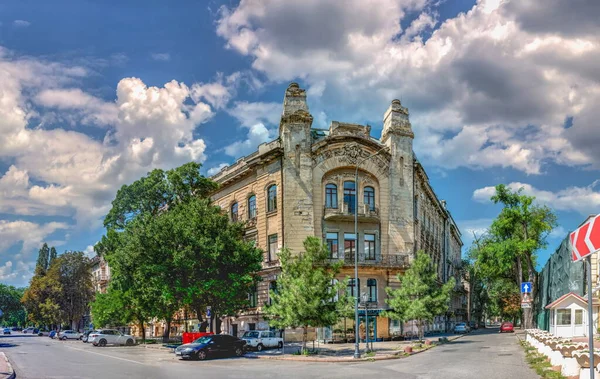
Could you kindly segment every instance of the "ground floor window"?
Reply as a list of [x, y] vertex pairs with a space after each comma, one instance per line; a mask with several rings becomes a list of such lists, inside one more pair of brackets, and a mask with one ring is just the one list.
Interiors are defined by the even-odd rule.
[[571, 325], [571, 309], [560, 309], [556, 310], [557, 314], [557, 325]]

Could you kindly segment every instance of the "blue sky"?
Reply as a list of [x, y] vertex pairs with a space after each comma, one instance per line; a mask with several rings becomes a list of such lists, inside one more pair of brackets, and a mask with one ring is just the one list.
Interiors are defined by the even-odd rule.
[[315, 127], [326, 128], [332, 120], [370, 124], [376, 137], [381, 131], [383, 114], [392, 99], [398, 98], [409, 108], [415, 136], [414, 148], [440, 198], [445, 199], [463, 234], [466, 251], [473, 232], [482, 233], [500, 209], [488, 202], [494, 185], [502, 182], [524, 190], [556, 210], [560, 226], [549, 237], [549, 248], [539, 254], [540, 266], [569, 231], [600, 210], [600, 194], [595, 185], [598, 178], [598, 108], [600, 75], [595, 64], [600, 57], [600, 16], [593, 0], [572, 5], [558, 0], [483, 0], [479, 1], [381, 0], [374, 4], [360, 0], [341, 2], [267, 0], [235, 1], [30, 1], [0, 2], [0, 281], [24, 286], [30, 278], [38, 247], [45, 240], [62, 250], [90, 250], [102, 234], [101, 223], [118, 188], [157, 167], [168, 169], [191, 160], [202, 162], [208, 174], [250, 152], [260, 143], [275, 138], [284, 90], [292, 80], [306, 88]]

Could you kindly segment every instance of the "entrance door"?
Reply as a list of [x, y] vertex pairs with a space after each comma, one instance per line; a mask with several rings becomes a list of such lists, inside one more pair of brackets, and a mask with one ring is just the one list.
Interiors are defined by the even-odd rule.
[[236, 337], [238, 337], [238, 325], [236, 324], [232, 324], [232, 335]]
[[[371, 343], [371, 341], [375, 341], [377, 333], [377, 326], [376, 322], [377, 317], [375, 316], [368, 316], [368, 323], [369, 335], [368, 339]], [[366, 337], [365, 328], [366, 328], [365, 321], [365, 316], [360, 317], [360, 327], [359, 331], [361, 340], [364, 342], [366, 341]]]

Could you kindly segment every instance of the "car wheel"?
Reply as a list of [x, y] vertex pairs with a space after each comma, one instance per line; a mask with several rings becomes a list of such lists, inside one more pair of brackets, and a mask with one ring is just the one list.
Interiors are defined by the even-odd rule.
[[281, 349], [283, 347], [283, 343], [281, 340], [278, 344], [278, 348]]
[[104, 339], [100, 339], [98, 345], [101, 347], [105, 347], [107, 343], [108, 342]]
[[264, 348], [263, 344], [258, 344], [256, 349], [258, 350], [256, 351], [262, 351]]
[[236, 347], [235, 350], [235, 356], [240, 357], [244, 354], [244, 352], [242, 348], [240, 347]]
[[68, 339], [66, 338], [68, 337], [64, 336], [60, 339], [64, 341]]
[[83, 336], [81, 336], [80, 335], [79, 340], [83, 340]]
[[126, 346], [132, 346], [134, 344], [133, 339], [129, 338], [131, 339], [127, 339], [126, 344]]
[[207, 354], [205, 350], [200, 350], [197, 354], [198, 361], [199, 360], [205, 360], [207, 358]]

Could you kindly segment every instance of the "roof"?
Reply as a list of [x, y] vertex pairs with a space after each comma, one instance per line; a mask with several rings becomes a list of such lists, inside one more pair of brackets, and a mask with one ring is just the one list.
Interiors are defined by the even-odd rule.
[[570, 297], [574, 297], [585, 304], [587, 304], [587, 300], [573, 292], [569, 292], [569, 293], [563, 295], [545, 307], [546, 309], [550, 309], [554, 307], [565, 300]]

